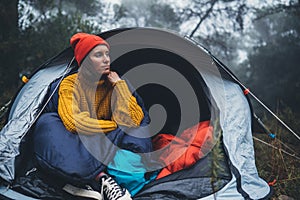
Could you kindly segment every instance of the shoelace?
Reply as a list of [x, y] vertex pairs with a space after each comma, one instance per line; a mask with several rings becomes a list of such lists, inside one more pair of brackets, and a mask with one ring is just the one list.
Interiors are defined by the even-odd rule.
[[110, 177], [106, 178], [107, 179], [103, 178], [102, 180], [101, 193], [103, 196], [103, 191], [104, 191], [106, 195], [109, 200], [116, 200], [123, 196], [123, 192], [121, 187]]

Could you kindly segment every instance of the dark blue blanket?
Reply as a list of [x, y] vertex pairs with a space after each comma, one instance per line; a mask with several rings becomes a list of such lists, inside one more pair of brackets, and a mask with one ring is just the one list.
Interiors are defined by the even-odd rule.
[[[94, 179], [96, 175], [105, 170], [107, 165], [113, 158], [118, 148], [124, 149], [139, 153], [152, 152], [152, 147], [151, 140], [148, 128], [145, 128], [150, 122], [149, 116], [141, 99], [134, 91], [133, 95], [136, 97], [138, 104], [142, 107], [145, 116], [141, 124], [141, 128], [127, 130], [122, 127], [120, 127], [106, 134], [98, 134], [91, 136], [86, 136], [70, 133], [64, 126], [57, 112], [58, 93], [56, 90], [50, 101], [45, 109], [45, 113], [41, 115], [37, 121], [33, 131], [34, 139], [34, 150], [38, 164], [44, 169], [53, 174], [59, 175], [67, 180], [84, 183], [89, 182]], [[51, 94], [58, 83], [58, 80], [52, 84], [48, 94]], [[141, 132], [144, 138], [132, 136], [136, 132]], [[49, 95], [44, 98], [49, 98]], [[150, 137], [145, 137], [146, 134]]]

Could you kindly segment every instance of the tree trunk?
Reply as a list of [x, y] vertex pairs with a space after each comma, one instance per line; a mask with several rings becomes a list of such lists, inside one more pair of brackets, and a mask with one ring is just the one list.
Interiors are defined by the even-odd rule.
[[[18, 36], [19, 32], [18, 25], [18, 0], [1, 0], [0, 3], [0, 53], [1, 51], [0, 58], [0, 72], [1, 76], [0, 83], [0, 98], [2, 101], [6, 101], [10, 96], [13, 91], [17, 89], [18, 83], [18, 78], [17, 61], [18, 55], [21, 50], [19, 48]], [[4, 102], [0, 102], [2, 104]]]
[[14, 37], [17, 35], [18, 31], [18, 0], [1, 0], [0, 3], [0, 28], [1, 26], [0, 33], [0, 39], [1, 43], [8, 40], [10, 37]]

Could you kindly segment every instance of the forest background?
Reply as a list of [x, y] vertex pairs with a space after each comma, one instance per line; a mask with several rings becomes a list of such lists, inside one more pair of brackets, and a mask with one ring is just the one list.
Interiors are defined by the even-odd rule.
[[[6, 105], [22, 85], [21, 76], [25, 74], [29, 75], [48, 59], [56, 55], [69, 46], [69, 38], [75, 33], [80, 31], [98, 34], [100, 32], [122, 27], [155, 27], [173, 31], [183, 36], [187, 36], [201, 44], [220, 60], [264, 103], [290, 127], [296, 133], [300, 134], [300, 69], [299, 65], [300, 45], [300, 0], [188, 0], [184, 1], [168, 0], [116, 0], [112, 1], [88, 0], [0, 0], [0, 102], [1, 112], [5, 111]], [[277, 134], [275, 139], [270, 138], [267, 134], [259, 133], [254, 133], [254, 139], [257, 166], [260, 176], [274, 185], [274, 191], [273, 199], [281, 199], [286, 195], [299, 200], [300, 177], [299, 140], [255, 101], [251, 99], [256, 111], [272, 133]]]

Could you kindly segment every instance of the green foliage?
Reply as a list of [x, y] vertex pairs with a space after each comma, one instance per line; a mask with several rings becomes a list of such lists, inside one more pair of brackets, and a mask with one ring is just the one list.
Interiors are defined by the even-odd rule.
[[145, 25], [145, 26], [149, 26], [162, 28], [166, 28], [174, 30], [179, 31], [180, 22], [179, 18], [172, 7], [170, 5], [166, 4], [154, 4], [150, 6], [151, 16], [149, 19], [149, 20]]
[[[266, 135], [260, 134], [255, 135], [258, 139], [263, 140], [274, 147], [267, 146], [257, 140], [255, 142], [256, 163], [258, 171], [261, 177], [270, 182], [274, 182], [274, 197], [272, 198], [277, 198], [281, 195], [286, 195], [297, 199], [299, 194], [300, 176], [300, 158], [299, 151], [300, 153], [299, 140], [294, 139], [296, 138], [293, 135], [279, 124], [274, 118], [271, 118], [266, 115], [264, 119], [266, 125], [270, 128], [272, 132], [276, 134], [276, 139], [273, 139]], [[277, 114], [282, 118], [288, 122], [289, 122], [296, 117], [289, 108]], [[291, 124], [296, 130], [300, 130], [300, 123], [295, 121]]]
[[0, 105], [6, 103], [14, 93], [8, 89], [12, 86], [16, 86], [17, 84], [9, 79], [12, 77], [16, 77], [18, 75], [15, 71], [15, 64], [18, 57], [18, 53], [20, 50], [16, 51], [19, 45], [18, 34], [18, 21], [17, 0], [5, 0], [0, 2], [0, 53], [0, 73], [1, 77], [0, 82]]
[[27, 2], [42, 14], [44, 15], [50, 11], [58, 10], [58, 12], [60, 12], [64, 11], [71, 15], [73, 15], [77, 13], [84, 13], [90, 16], [96, 15], [102, 7], [102, 5], [100, 1], [90, 0], [83, 0], [85, 1], [79, 0], [42, 0], [44, 1], [38, 0], [28, 0]]
[[[27, 51], [22, 51], [22, 57], [26, 59], [22, 66], [27, 66], [30, 70], [60, 52], [67, 47], [69, 47], [69, 38], [75, 33], [80, 31], [92, 33], [100, 33], [100, 25], [97, 25], [84, 17], [88, 14], [95, 14], [96, 10], [100, 8], [98, 1], [89, 0], [89, 4], [78, 1], [68, 1], [48, 0], [44, 2], [31, 0], [31, 5], [39, 11], [29, 24], [24, 30], [20, 29], [20, 36], [22, 40], [27, 41], [22, 43], [21, 49], [27, 49]], [[81, 10], [77, 9], [81, 7]]]
[[244, 0], [237, 1], [233, 0], [192, 0], [190, 5], [182, 9], [181, 16], [181, 21], [192, 21], [192, 26], [186, 28], [191, 32], [189, 35], [191, 37], [200, 36], [204, 39], [211, 34], [218, 32], [222, 34], [227, 33], [240, 32], [244, 30], [245, 19], [250, 9], [246, 5], [246, 1]]
[[28, 49], [28, 51], [22, 51], [22, 57], [27, 58], [23, 62], [23, 67], [27, 66], [26, 70], [30, 71], [34, 68], [38, 66], [48, 59], [54, 56], [69, 46], [69, 38], [75, 33], [79, 31], [88, 32], [100, 32], [100, 29], [92, 24], [88, 21], [82, 20], [81, 16], [76, 16], [58, 15], [58, 16], [44, 20], [37, 24], [36, 27], [30, 27], [23, 31], [22, 32], [22, 37], [26, 42], [20, 43], [22, 44], [21, 49]]
[[169, 4], [159, 1], [151, 0], [147, 1], [131, 0], [123, 0], [121, 5], [115, 5], [114, 9], [115, 15], [114, 14], [115, 21], [120, 26], [124, 26], [129, 27], [127, 26], [140, 27], [154, 27], [168, 29], [172, 30], [179, 31], [179, 27], [181, 23], [179, 15], [175, 11]]
[[296, 22], [300, 20], [299, 10], [293, 12], [285, 13], [285, 12], [272, 15], [265, 18], [257, 22], [256, 26], [260, 33], [264, 35], [261, 39], [264, 38], [259, 45], [255, 47], [249, 57], [249, 62], [250, 68], [248, 68], [250, 76], [248, 80], [248, 84], [253, 91], [274, 110], [275, 108], [279, 109], [284, 108], [287, 104], [296, 113], [300, 114], [300, 108], [298, 104], [300, 100], [300, 78], [299, 80], [300, 72], [300, 68], [298, 67], [298, 63], [300, 51], [300, 24]]
[[[98, 17], [99, 19], [98, 23], [92, 22], [89, 18], [89, 14], [94, 14], [101, 10], [102, 6], [98, 1], [93, 0], [89, 0], [87, 5], [86, 1], [71, 1], [49, 0], [44, 1], [33, 0], [26, 2], [20, 1], [17, 7], [17, 1], [12, 1], [16, 7], [8, 7], [12, 9], [6, 12], [3, 18], [9, 17], [11, 12], [15, 12], [13, 21], [20, 22], [15, 24], [11, 28], [7, 25], [4, 30], [9, 33], [14, 32], [5, 40], [0, 42], [0, 50], [7, 53], [0, 55], [1, 66], [0, 71], [3, 77], [0, 81], [0, 97], [2, 104], [15, 94], [18, 88], [22, 84], [19, 78], [20, 74], [30, 74], [40, 65], [50, 58], [56, 55], [69, 46], [69, 38], [75, 33], [80, 31], [94, 33], [99, 33], [101, 30], [101, 16]], [[1, 34], [0, 38], [4, 36]]]

